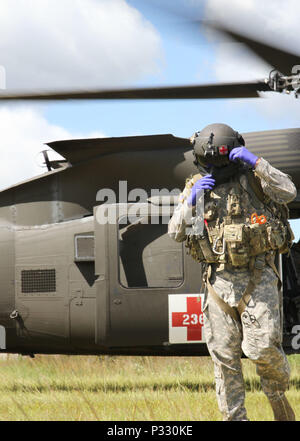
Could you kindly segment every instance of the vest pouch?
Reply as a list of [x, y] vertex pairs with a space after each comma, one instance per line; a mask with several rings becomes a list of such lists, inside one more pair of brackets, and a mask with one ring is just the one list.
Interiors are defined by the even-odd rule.
[[215, 201], [208, 201], [205, 205], [204, 215], [204, 219], [208, 221], [212, 221], [216, 219], [218, 215], [217, 210], [217, 202]]
[[290, 249], [292, 245], [292, 243], [294, 239], [291, 241], [290, 241], [289, 237], [294, 237], [293, 232], [291, 236], [289, 233], [289, 228], [287, 227], [286, 226], [287, 230], [288, 237], [287, 239], [284, 243], [278, 250], [279, 253], [281, 254], [285, 254], [290, 252]]
[[240, 216], [242, 212], [241, 203], [240, 199], [241, 199], [240, 195], [238, 194], [232, 193], [234, 194], [229, 194], [227, 198], [227, 212], [228, 216]]
[[234, 266], [243, 267], [249, 265], [249, 257], [248, 236], [245, 224], [230, 224], [224, 226], [224, 238], [226, 243], [229, 262]]
[[218, 261], [218, 257], [215, 253], [214, 255], [211, 244], [207, 235], [201, 236], [198, 240], [201, 250], [205, 258], [205, 261], [208, 263], [214, 263]]
[[286, 227], [285, 225], [286, 231], [286, 239], [284, 245], [279, 249], [279, 253], [283, 254], [289, 252], [295, 238], [295, 237], [289, 222], [290, 221], [286, 220]]
[[273, 220], [268, 224], [267, 229], [267, 233], [268, 241], [269, 245], [272, 250], [278, 250], [282, 248], [283, 248], [286, 242], [286, 229], [282, 222], [279, 220]]
[[200, 246], [198, 239], [194, 236], [188, 236], [186, 243], [186, 245], [185, 245], [188, 250], [187, 252], [192, 258], [198, 262], [201, 262], [205, 260], [205, 258]]
[[268, 242], [268, 237], [267, 226], [268, 225], [264, 224], [254, 223], [256, 224], [252, 224], [248, 227], [249, 231], [249, 250], [250, 256], [256, 256], [256, 255], [264, 253], [270, 250], [270, 246]]

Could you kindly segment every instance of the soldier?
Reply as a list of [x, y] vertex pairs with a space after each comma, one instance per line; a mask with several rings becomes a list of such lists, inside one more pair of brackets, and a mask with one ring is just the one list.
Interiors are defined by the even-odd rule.
[[[282, 347], [280, 283], [279, 276], [274, 260], [277, 253], [287, 252], [293, 240], [293, 234], [289, 226], [287, 203], [296, 197], [296, 189], [289, 176], [271, 166], [265, 159], [257, 157], [246, 148], [243, 137], [229, 126], [222, 124], [211, 124], [191, 138], [195, 160], [199, 173], [187, 181], [179, 202], [169, 223], [168, 234], [178, 242], [185, 241], [190, 253], [197, 261], [202, 262], [205, 283], [204, 328], [206, 343], [214, 364], [217, 400], [224, 421], [248, 420], [244, 404], [245, 391], [241, 365], [242, 352], [256, 364], [256, 370], [260, 378], [262, 388], [270, 403], [276, 420], [295, 420], [295, 415], [285, 395], [289, 382], [289, 366]], [[202, 232], [193, 232], [197, 199], [204, 194], [204, 219]]]

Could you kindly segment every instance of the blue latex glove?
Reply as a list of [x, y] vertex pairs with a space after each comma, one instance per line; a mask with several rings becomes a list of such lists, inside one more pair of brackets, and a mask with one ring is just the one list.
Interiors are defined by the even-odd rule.
[[241, 147], [237, 147], [232, 150], [229, 154], [229, 160], [235, 162], [238, 160], [240, 160], [245, 163], [249, 165], [253, 168], [254, 168], [258, 159], [258, 157], [252, 153], [245, 147]]
[[191, 193], [188, 198], [187, 202], [189, 206], [193, 206], [196, 205], [196, 201], [199, 194], [202, 190], [206, 190], [207, 189], [212, 190], [215, 184], [215, 179], [211, 176], [213, 175], [209, 174], [200, 179], [196, 181], [192, 188]]

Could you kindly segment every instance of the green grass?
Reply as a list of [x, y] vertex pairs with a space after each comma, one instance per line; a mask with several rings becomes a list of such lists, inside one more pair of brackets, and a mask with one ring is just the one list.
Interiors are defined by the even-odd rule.
[[[159, 420], [172, 421], [216, 421], [222, 419], [216, 404], [212, 360], [208, 357], [118, 357], [103, 356], [99, 357], [65, 356], [38, 356], [34, 359], [20, 357], [0, 361], [0, 420], [26, 420], [85, 421], [90, 420], [123, 421]], [[265, 397], [260, 388], [259, 379], [255, 372], [255, 366], [248, 360], [242, 359], [246, 390], [246, 405], [250, 419], [260, 421], [272, 420], [272, 412]], [[297, 420], [300, 420], [300, 355], [288, 356], [291, 368], [291, 386], [287, 395], [296, 412]]]

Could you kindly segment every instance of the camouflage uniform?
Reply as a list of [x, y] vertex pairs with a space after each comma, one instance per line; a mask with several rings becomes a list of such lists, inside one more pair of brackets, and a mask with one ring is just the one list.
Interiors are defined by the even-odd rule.
[[[240, 321], [235, 320], [218, 306], [206, 291], [206, 297], [204, 309], [204, 323], [205, 337], [209, 352], [214, 363], [217, 401], [224, 420], [248, 420], [244, 405], [245, 395], [244, 383], [241, 366], [241, 358], [242, 352], [256, 364], [257, 373], [260, 377], [262, 389], [270, 400], [280, 399], [289, 385], [289, 366], [281, 345], [281, 300], [278, 294], [278, 279], [272, 268], [266, 265], [263, 270], [261, 282], [257, 285], [252, 294], [250, 302], [242, 314]], [[296, 197], [296, 188], [288, 176], [270, 165], [265, 159], [261, 158], [254, 171], [259, 178], [264, 192], [269, 198], [269, 202], [267, 206], [257, 199], [250, 188], [246, 175], [242, 175], [238, 178], [241, 192], [241, 206], [243, 215], [246, 222], [250, 222], [251, 213], [265, 214], [267, 218], [272, 217], [272, 201], [282, 204], [287, 203]], [[212, 265], [212, 275], [210, 281], [216, 293], [227, 303], [232, 307], [236, 307], [246, 287], [250, 277], [250, 272], [248, 268], [237, 268], [228, 264], [216, 263]], [[190, 219], [192, 208], [188, 206], [186, 200], [191, 190], [191, 186], [188, 182], [181, 195], [179, 203], [169, 223], [169, 235], [174, 239], [181, 242], [186, 239], [185, 231]], [[218, 202], [218, 218], [222, 220], [228, 213], [227, 197], [232, 187], [232, 181], [215, 187], [209, 195]]]

